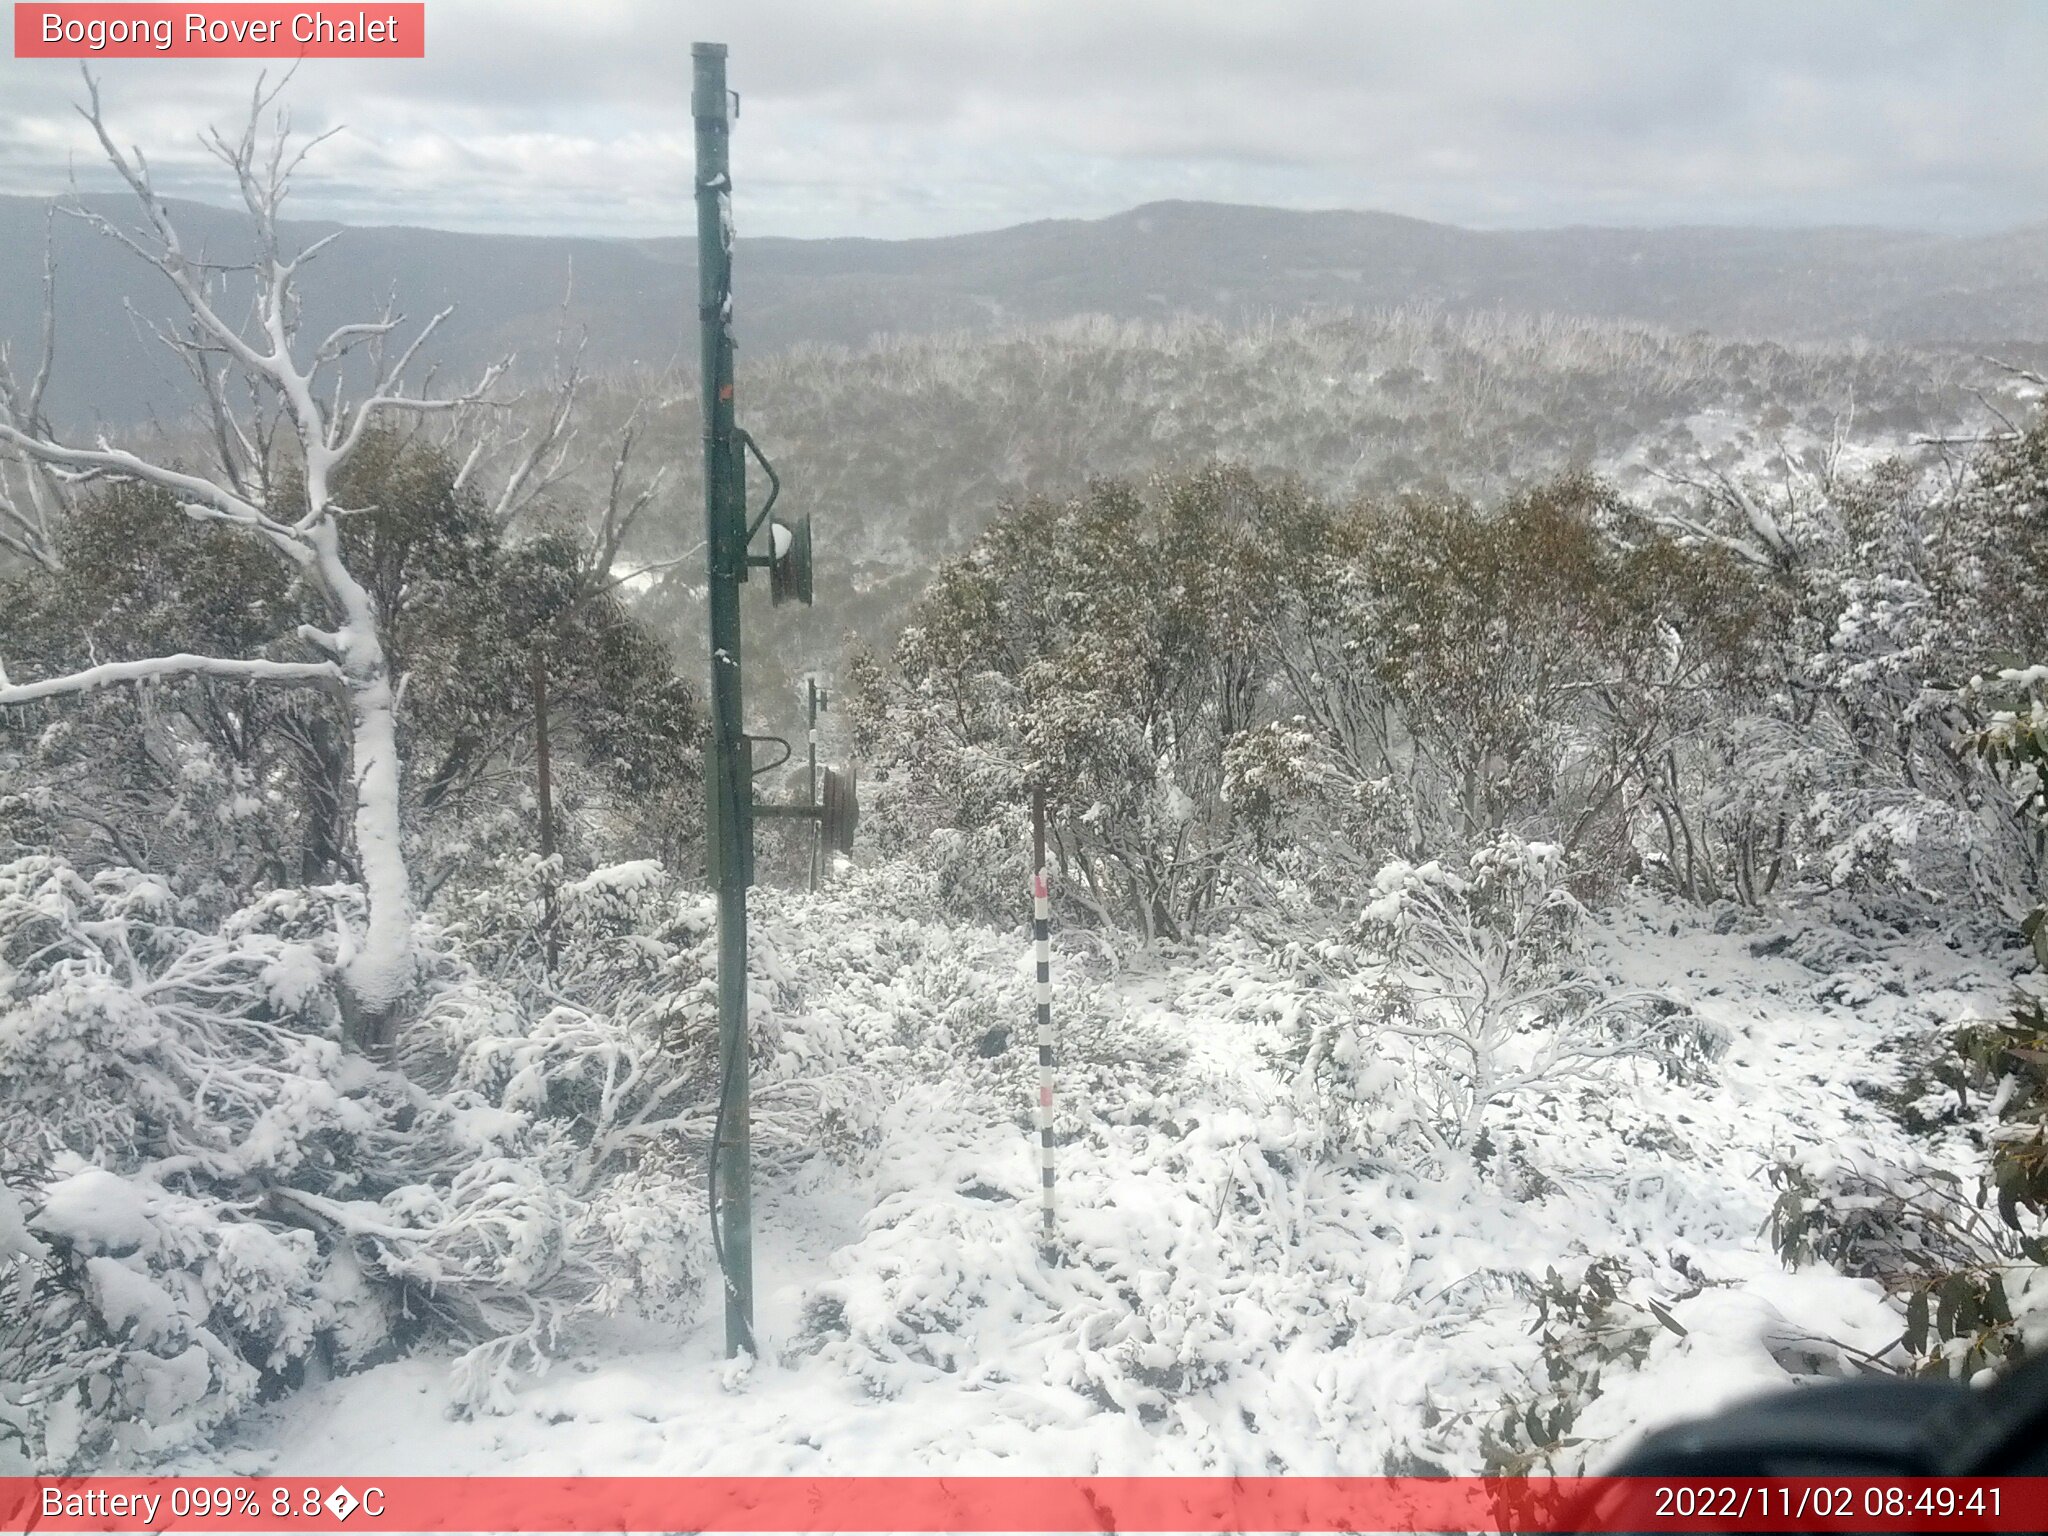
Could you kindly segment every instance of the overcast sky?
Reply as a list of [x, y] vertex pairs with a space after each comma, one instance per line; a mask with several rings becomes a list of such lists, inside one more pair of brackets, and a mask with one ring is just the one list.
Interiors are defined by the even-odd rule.
[[[760, 0], [728, 5], [655, 0], [429, 0], [425, 61], [310, 61], [289, 94], [301, 128], [345, 127], [300, 177], [299, 211], [347, 220], [500, 231], [651, 235], [690, 231], [689, 43], [726, 40], [744, 107], [733, 150], [741, 234], [914, 236], [954, 233], [1049, 217], [1098, 216], [1166, 197], [1384, 210], [1468, 225], [1873, 223], [1966, 233], [2048, 221], [2048, 5], [2037, 1], [1631, 0], [1416, 0]], [[258, 65], [170, 59], [101, 65], [108, 109], [122, 138], [142, 145], [170, 190], [226, 201], [195, 147], [199, 127], [233, 121]], [[76, 161], [82, 183], [98, 185], [90, 144], [70, 105], [80, 93], [73, 63], [0, 59], [0, 192], [55, 193]]]

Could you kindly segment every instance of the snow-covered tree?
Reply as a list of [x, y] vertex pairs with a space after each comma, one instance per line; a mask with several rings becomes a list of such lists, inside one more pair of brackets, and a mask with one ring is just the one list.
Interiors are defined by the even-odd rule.
[[1365, 874], [1390, 852], [1413, 859], [1475, 847], [1505, 828], [1556, 840], [1572, 853], [1613, 842], [1627, 806], [1631, 759], [1656, 730], [1645, 705], [1666, 671], [1663, 614], [1670, 573], [1603, 540], [1597, 524], [1615, 493], [1585, 476], [1572, 475], [1536, 485], [1492, 509], [1450, 499], [1416, 499], [1388, 507], [1365, 502], [1331, 518], [1324, 537], [1295, 562], [1287, 637], [1272, 653], [1288, 700], [1313, 728], [1332, 768], [1353, 786], [1355, 801], [1381, 808], [1383, 844]]
[[1999, 510], [2026, 475], [2024, 441], [1940, 475], [1897, 459], [1851, 474], [1827, 459], [1814, 471], [1789, 466], [1772, 489], [1713, 482], [1692, 516], [1658, 515], [1658, 547], [1678, 546], [1713, 569], [1689, 637], [1707, 656], [1696, 688], [1674, 698], [1673, 729], [1642, 769], [1645, 800], [1664, 832], [1654, 864], [1677, 887], [1704, 900], [1730, 896], [1755, 906], [1784, 884], [1879, 888], [1922, 899], [1987, 901], [2019, 913], [2040, 867], [2010, 795], [1972, 752], [1963, 683], [1971, 671], [2038, 628], [2010, 595], [2032, 589], [2042, 562], [2024, 529]]
[[[89, 445], [63, 440], [40, 414], [34, 390], [0, 421], [0, 443], [60, 486], [126, 481], [161, 490], [194, 525], [224, 527], [263, 545], [323, 602], [327, 618], [298, 631], [317, 659], [171, 654], [110, 661], [52, 677], [0, 681], [0, 704], [20, 704], [118, 683], [196, 675], [333, 691], [346, 701], [355, 850], [368, 900], [361, 932], [353, 934], [341, 968], [359, 1036], [377, 1041], [413, 974], [413, 896], [402, 842], [396, 686], [376, 601], [343, 555], [343, 519], [354, 510], [337, 498], [337, 478], [382, 421], [459, 409], [484, 397], [502, 371], [494, 366], [466, 393], [436, 396], [408, 386], [407, 377], [447, 310], [400, 343], [403, 317], [395, 313], [340, 326], [310, 345], [300, 334], [299, 276], [332, 237], [288, 251], [279, 218], [293, 175], [318, 140], [294, 145], [287, 115], [274, 109], [279, 89], [258, 84], [246, 123], [234, 138], [214, 130], [205, 143], [233, 176], [254, 237], [249, 259], [226, 266], [187, 249], [141, 151], [120, 149], [106, 125], [97, 86], [88, 75], [86, 115], [110, 164], [137, 198], [143, 221], [133, 231], [78, 203], [69, 210], [163, 273], [184, 307], [180, 329], [157, 331], [195, 379], [212, 436], [214, 463], [203, 474], [152, 459], [103, 439]], [[237, 322], [227, 305], [247, 289], [250, 318]], [[352, 359], [368, 385], [352, 393], [343, 379]]]
[[[950, 844], [983, 865], [977, 836], [1005, 821], [1019, 830], [1030, 784], [1044, 784], [1052, 809], [1052, 835], [1072, 893], [1105, 922], [1126, 924], [1148, 937], [1186, 935], [1223, 903], [1228, 874], [1249, 838], [1223, 794], [1227, 748], [1266, 716], [1267, 659], [1282, 577], [1281, 531], [1308, 513], [1309, 499], [1292, 483], [1213, 466], [1142, 487], [1104, 480], [1069, 502], [1037, 500], [1012, 509], [966, 557], [942, 569], [899, 644], [889, 748], [931, 801], [931, 816]], [[1021, 882], [1021, 835], [1003, 833]]]
[[1390, 1043], [1398, 1047], [1392, 1071], [1423, 1108], [1419, 1129], [1438, 1154], [1470, 1148], [1479, 1140], [1491, 1109], [1550, 1091], [1625, 1058], [1647, 1058], [1674, 1070], [1717, 1043], [1684, 1009], [1658, 992], [1616, 986], [1584, 967], [1576, 936], [1585, 911], [1568, 888], [1562, 848], [1503, 835], [1476, 851], [1461, 866], [1393, 861], [1378, 874], [1363, 926], [1387, 945], [1391, 969], [1381, 997], [1387, 1014], [1371, 1026], [1383, 1053]]

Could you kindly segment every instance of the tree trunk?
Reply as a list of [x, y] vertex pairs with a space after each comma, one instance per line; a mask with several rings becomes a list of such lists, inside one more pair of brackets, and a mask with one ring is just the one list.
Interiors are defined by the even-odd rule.
[[342, 878], [346, 855], [346, 820], [351, 798], [348, 792], [348, 749], [331, 714], [331, 700], [321, 698], [307, 714], [299, 750], [307, 805], [307, 830], [301, 856], [301, 884], [315, 884]]
[[400, 786], [395, 695], [372, 599], [341, 560], [337, 525], [330, 514], [311, 533], [317, 572], [342, 621], [335, 635], [349, 703], [355, 796], [353, 825], [368, 909], [366, 928], [341, 977], [358, 1043], [379, 1049], [390, 1046], [395, 1008], [414, 978], [413, 905], [400, 825]]
[[387, 1043], [389, 1015], [413, 977], [411, 891], [401, 841], [395, 699], [381, 648], [373, 636], [365, 649], [374, 653], [374, 663], [360, 672], [347, 662], [356, 788], [354, 829], [368, 906], [367, 930], [343, 977], [365, 1019], [374, 1021], [377, 1043]]

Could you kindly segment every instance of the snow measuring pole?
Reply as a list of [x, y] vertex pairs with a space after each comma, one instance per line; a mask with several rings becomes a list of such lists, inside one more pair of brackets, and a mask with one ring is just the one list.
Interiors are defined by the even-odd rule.
[[1046, 793], [1043, 785], [1035, 786], [1032, 793], [1034, 846], [1031, 886], [1033, 901], [1033, 927], [1037, 1040], [1039, 1076], [1038, 1124], [1040, 1136], [1041, 1245], [1050, 1254], [1055, 1241], [1054, 1094], [1054, 1039], [1051, 1011], [1052, 994], [1050, 970], [1050, 897], [1046, 850]]
[[[757, 816], [817, 819], [826, 848], [850, 853], [857, 808], [853, 774], [827, 768], [822, 803], [813, 788], [805, 805], [755, 803], [752, 738], [744, 730], [739, 587], [753, 567], [769, 571], [772, 602], [812, 602], [811, 526], [808, 515], [793, 523], [771, 522], [780, 479], [751, 437], [735, 425], [731, 279], [733, 246], [729, 138], [738, 98], [727, 90], [725, 44], [693, 43], [692, 110], [695, 128], [702, 406], [710, 667], [710, 738], [705, 758], [707, 874], [717, 894], [720, 1089], [711, 1156], [709, 1203], [714, 1244], [724, 1281], [727, 1354], [754, 1353], [746, 891], [754, 875], [754, 823]], [[748, 517], [744, 454], [751, 454], [769, 481], [769, 496], [752, 518]], [[757, 555], [750, 548], [765, 525], [769, 552]]]

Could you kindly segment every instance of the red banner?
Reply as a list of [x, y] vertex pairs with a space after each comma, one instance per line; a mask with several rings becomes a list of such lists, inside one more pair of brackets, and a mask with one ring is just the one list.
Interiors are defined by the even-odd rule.
[[155, 4], [14, 4], [14, 50], [16, 58], [243, 58], [356, 57], [423, 58], [425, 54], [425, 3], [358, 2], [353, 4], [204, 3], [193, 5]]
[[1282, 1532], [1844, 1532], [2048, 1530], [2048, 1479], [1606, 1479], [1102, 1477], [693, 1478], [359, 1477], [290, 1479], [0, 1478], [0, 1530], [83, 1531], [813, 1532]]

